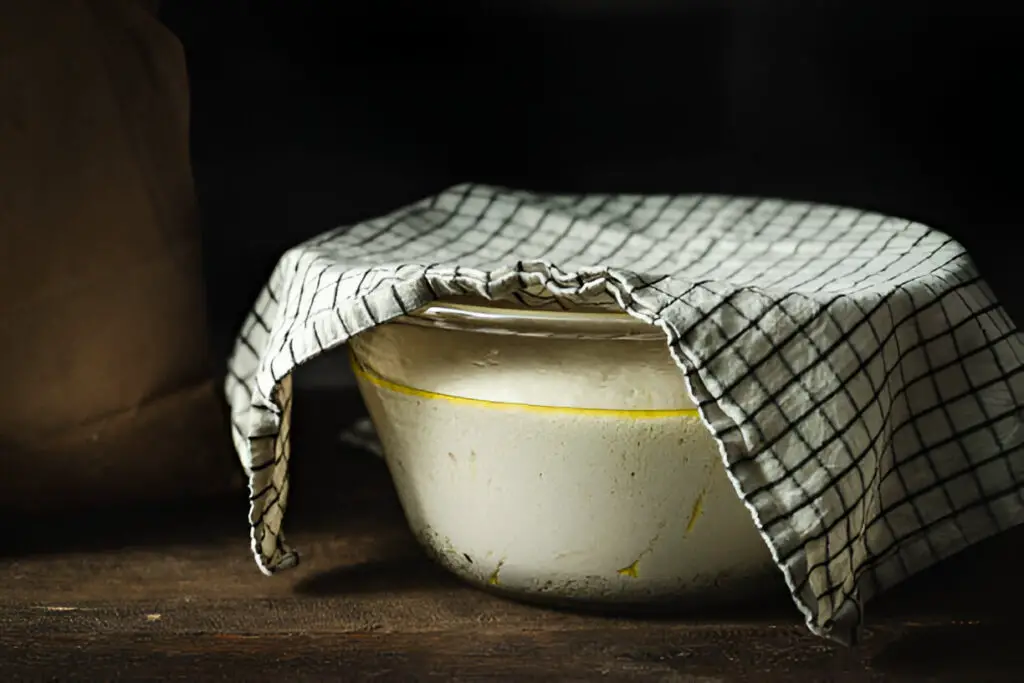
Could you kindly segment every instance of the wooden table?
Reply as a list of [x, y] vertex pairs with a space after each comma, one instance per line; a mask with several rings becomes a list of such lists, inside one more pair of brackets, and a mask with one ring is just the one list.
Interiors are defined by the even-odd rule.
[[953, 681], [969, 683], [1018, 680], [1024, 667], [1016, 616], [1024, 601], [1012, 548], [1024, 542], [1024, 533], [1010, 532], [936, 568], [868, 606], [869, 630], [862, 648], [845, 650], [808, 634], [787, 598], [772, 597], [745, 612], [690, 615], [685, 618], [648, 620], [579, 615], [521, 605], [466, 587], [425, 560], [408, 533], [382, 463], [368, 457], [344, 456], [331, 441], [338, 402], [307, 400], [306, 411], [297, 414], [290, 539], [304, 554], [301, 567], [270, 579], [259, 573], [248, 552], [245, 494], [233, 500], [192, 502], [143, 510], [116, 510], [25, 522], [5, 546], [0, 565], [0, 680], [379, 681], [441, 680], [730, 682], [735, 681]]

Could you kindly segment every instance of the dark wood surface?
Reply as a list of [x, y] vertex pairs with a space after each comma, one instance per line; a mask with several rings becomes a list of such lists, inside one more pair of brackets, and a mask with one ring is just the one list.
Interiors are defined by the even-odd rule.
[[304, 554], [298, 569], [270, 578], [259, 573], [248, 552], [245, 499], [194, 502], [158, 509], [117, 510], [46, 520], [24, 520], [8, 529], [0, 566], [0, 680], [378, 681], [429, 680], [730, 682], [735, 681], [1017, 681], [1024, 666], [1016, 617], [1024, 603], [1013, 549], [1024, 540], [1023, 533], [1011, 532], [951, 560], [869, 605], [869, 631], [862, 647], [847, 650], [808, 635], [789, 599], [772, 596], [746, 610], [647, 620], [576, 614], [522, 605], [466, 587], [425, 560], [408, 533], [382, 463], [369, 457], [343, 453], [329, 442], [347, 405], [308, 399], [297, 416], [293, 514], [288, 520], [291, 540]]

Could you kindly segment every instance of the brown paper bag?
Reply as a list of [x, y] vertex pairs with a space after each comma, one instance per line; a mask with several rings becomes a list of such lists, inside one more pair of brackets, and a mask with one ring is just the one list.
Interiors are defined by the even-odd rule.
[[175, 37], [154, 18], [151, 3], [138, 0], [33, 0], [0, 3], [0, 461], [5, 471], [0, 480], [0, 506], [36, 511], [77, 505], [149, 500], [224, 490], [237, 481], [217, 386], [210, 380], [202, 291], [197, 213], [188, 156], [188, 89], [183, 52]]

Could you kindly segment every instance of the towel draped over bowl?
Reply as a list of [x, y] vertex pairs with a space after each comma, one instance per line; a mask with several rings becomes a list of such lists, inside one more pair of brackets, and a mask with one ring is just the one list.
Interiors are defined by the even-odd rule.
[[865, 601], [936, 562], [1024, 520], [1024, 432], [1021, 421], [1024, 344], [960, 244], [921, 224], [849, 208], [799, 202], [711, 195], [550, 195], [466, 183], [376, 219], [328, 232], [285, 253], [249, 313], [232, 355], [225, 389], [232, 408], [235, 445], [250, 479], [252, 549], [261, 570], [268, 574], [296, 565], [298, 558], [281, 531], [287, 502], [292, 371], [299, 365], [346, 342], [351, 336], [442, 298], [466, 295], [538, 305], [605, 300], [659, 329], [720, 449], [736, 493], [745, 502], [812, 632], [846, 644], [857, 642]]

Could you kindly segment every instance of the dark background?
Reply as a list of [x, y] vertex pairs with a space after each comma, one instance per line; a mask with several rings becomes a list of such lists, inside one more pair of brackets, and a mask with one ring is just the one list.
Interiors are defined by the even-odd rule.
[[1016, 239], [1021, 123], [1022, 10], [1014, 3], [862, 2], [579, 0], [419, 3], [390, 0], [344, 3], [315, 0], [163, 0], [162, 18], [186, 46], [193, 96], [193, 159], [204, 217], [211, 320], [219, 357], [223, 358], [247, 308], [283, 249], [331, 227], [380, 214], [460, 181], [471, 180], [542, 190], [741, 193], [842, 203], [916, 219], [948, 232], [964, 244], [1018, 321], [1024, 308], [1014, 277], [1020, 267]]

